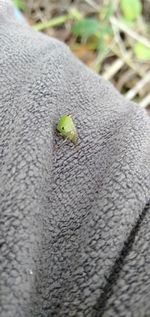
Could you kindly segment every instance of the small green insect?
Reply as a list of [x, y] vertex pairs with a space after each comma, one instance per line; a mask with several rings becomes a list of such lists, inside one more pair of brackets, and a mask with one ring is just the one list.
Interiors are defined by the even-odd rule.
[[61, 117], [56, 127], [56, 128], [60, 135], [67, 139], [68, 139], [75, 144], [76, 144], [77, 140], [78, 137], [76, 128], [72, 119], [72, 116], [70, 115], [65, 115]]

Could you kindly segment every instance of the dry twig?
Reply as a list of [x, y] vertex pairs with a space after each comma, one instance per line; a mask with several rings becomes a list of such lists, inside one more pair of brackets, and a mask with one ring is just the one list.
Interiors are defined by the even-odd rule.
[[110, 21], [112, 25], [114, 25], [127, 34], [135, 40], [141, 43], [145, 46], [149, 48], [150, 48], [150, 41], [146, 38], [137, 33], [129, 28], [123, 23], [119, 21], [118, 21], [114, 16], [110, 18]]
[[150, 72], [149, 72], [144, 76], [146, 77], [144, 77], [139, 81], [137, 83], [126, 95], [126, 98], [130, 100], [134, 98], [139, 91], [148, 83], [150, 83]]
[[149, 105], [150, 107], [150, 94], [149, 94], [140, 102], [140, 106], [144, 108], [148, 107]]
[[107, 79], [108, 80], [109, 80], [121, 69], [124, 64], [124, 61], [123, 60], [119, 58], [119, 59], [116, 60], [106, 71], [102, 74], [103, 78]]

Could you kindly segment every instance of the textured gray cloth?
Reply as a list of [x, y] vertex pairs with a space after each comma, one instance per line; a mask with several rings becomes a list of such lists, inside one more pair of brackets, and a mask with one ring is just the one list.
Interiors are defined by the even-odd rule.
[[[136, 105], [125, 100], [112, 85], [93, 73], [75, 58], [63, 43], [35, 32], [29, 27], [20, 25], [10, 18], [10, 11], [5, 7], [0, 13], [0, 184], [0, 313], [0, 317], [49, 317], [53, 316], [82, 317], [134, 316], [139, 317], [150, 316], [150, 211], [147, 205], [150, 193], [150, 120], [147, 114]], [[62, 140], [55, 132], [55, 125], [60, 116], [67, 113], [72, 114], [78, 130], [79, 138], [77, 145]]]

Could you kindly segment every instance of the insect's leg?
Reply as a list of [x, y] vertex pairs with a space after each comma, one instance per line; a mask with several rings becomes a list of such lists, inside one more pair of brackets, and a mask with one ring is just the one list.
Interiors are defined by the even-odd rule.
[[54, 148], [55, 146], [55, 149], [61, 148], [60, 147], [65, 144], [68, 140], [67, 139], [63, 139], [61, 143], [57, 144], [55, 144]]
[[63, 145], [69, 140], [67, 138], [63, 139], [63, 140], [61, 144], [62, 145]]

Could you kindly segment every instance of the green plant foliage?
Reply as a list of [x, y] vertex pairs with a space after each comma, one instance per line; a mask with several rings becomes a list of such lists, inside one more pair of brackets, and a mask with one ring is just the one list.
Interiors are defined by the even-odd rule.
[[13, 2], [16, 8], [17, 8], [22, 11], [25, 11], [26, 10], [26, 6], [24, 2], [21, 0], [13, 0]]
[[[113, 33], [111, 27], [109, 23], [109, 17], [112, 12], [112, 10], [111, 11], [109, 10], [113, 8], [109, 6], [106, 11], [106, 6], [105, 9], [105, 14], [101, 16], [99, 16], [100, 20], [100, 21], [96, 18], [85, 18], [80, 20], [75, 23], [72, 29], [72, 33], [77, 36], [78, 36], [82, 39], [84, 39], [88, 40], [92, 42], [93, 37], [95, 39], [94, 44], [95, 42], [95, 46], [94, 49], [96, 49], [101, 52], [104, 52], [106, 48], [107, 43], [106, 45], [105, 39], [109, 37], [110, 39], [113, 35]], [[107, 20], [106, 18], [107, 15]]]
[[111, 27], [109, 25], [107, 26], [103, 26], [100, 30], [102, 36], [107, 35], [112, 36], [113, 34]]
[[150, 48], [149, 48], [138, 42], [135, 45], [133, 51], [134, 49], [134, 53], [137, 59], [145, 61], [149, 61], [148, 60], [150, 61]]
[[115, 9], [113, 3], [111, 2], [107, 5], [102, 7], [102, 8], [100, 12], [100, 20], [108, 21], [110, 17], [114, 14]]
[[142, 5], [140, 0], [120, 0], [120, 4], [121, 10], [125, 18], [127, 18], [129, 20], [133, 21], [137, 19], [140, 15], [142, 11]]
[[112, 37], [113, 33], [110, 27], [108, 26], [104, 26], [102, 27], [101, 27], [100, 31], [97, 36], [98, 38], [98, 43], [97, 48], [101, 53], [105, 51], [107, 44], [106, 46], [105, 39], [107, 36]]
[[95, 34], [100, 28], [100, 22], [95, 18], [85, 18], [81, 20], [76, 22], [73, 26], [72, 29], [72, 33], [76, 36], [82, 37], [83, 38], [87, 38]]
[[80, 21], [83, 17], [82, 13], [80, 12], [75, 8], [73, 8], [71, 7], [68, 12], [69, 12], [69, 17], [78, 21], [79, 19]]

